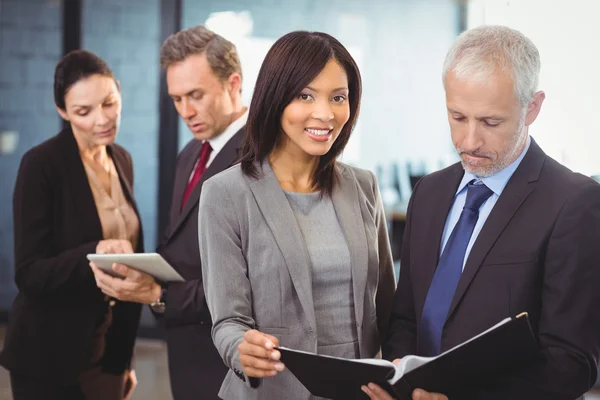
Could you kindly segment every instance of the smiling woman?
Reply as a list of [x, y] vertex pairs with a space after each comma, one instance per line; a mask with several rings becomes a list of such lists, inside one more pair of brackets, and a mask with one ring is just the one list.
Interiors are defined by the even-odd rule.
[[284, 109], [281, 120], [282, 129], [285, 134], [280, 137], [277, 151], [286, 151], [290, 153], [299, 153], [296, 157], [318, 157], [326, 154], [331, 148], [350, 116], [350, 108], [348, 102], [348, 79], [345, 71], [336, 60], [332, 59], [326, 65], [316, 78]]
[[350, 358], [376, 357], [386, 333], [395, 281], [384, 213], [376, 181], [372, 173], [336, 161], [347, 143], [358, 115], [361, 96], [361, 77], [355, 61], [339, 41], [326, 33], [298, 31], [282, 36], [270, 49], [259, 72], [247, 121], [242, 163], [206, 180], [200, 200], [199, 232], [204, 291], [213, 322], [213, 340], [229, 370], [219, 394], [222, 399], [310, 399], [310, 393], [285, 368], [275, 347], [280, 345], [326, 355]]
[[118, 84], [106, 63], [95, 55], [85, 51], [75, 51], [66, 55], [56, 66], [54, 82], [54, 97], [57, 111], [70, 125], [54, 137], [28, 151], [21, 161], [14, 193], [15, 279], [19, 292], [13, 306], [0, 363], [10, 371], [14, 400], [45, 399], [83, 399], [122, 400], [130, 397], [136, 382], [135, 374], [130, 366], [141, 310], [139, 305], [132, 303], [118, 303], [103, 295], [97, 287], [86, 257], [87, 253], [142, 252], [142, 232], [132, 190], [133, 184], [132, 162], [128, 152], [114, 143], [118, 131], [121, 109], [121, 99]]
[[325, 194], [331, 194], [334, 183], [334, 163], [346, 145], [358, 117], [362, 88], [360, 72], [354, 60], [343, 45], [334, 38], [324, 33], [293, 32], [280, 38], [267, 54], [258, 76], [250, 109], [247, 138], [241, 163], [244, 174], [257, 177], [256, 163], [261, 163], [268, 157], [274, 169], [280, 164], [293, 159], [301, 161], [307, 166], [305, 180], [306, 191], [322, 190]]

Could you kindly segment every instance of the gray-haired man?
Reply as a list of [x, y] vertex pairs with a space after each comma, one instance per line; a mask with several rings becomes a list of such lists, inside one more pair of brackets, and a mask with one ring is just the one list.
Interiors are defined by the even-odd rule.
[[[409, 205], [399, 281], [390, 327], [392, 333], [383, 350], [385, 358], [396, 359], [409, 354], [436, 355], [487, 329], [504, 318], [527, 312], [540, 349], [540, 357], [531, 363], [441, 395], [415, 391], [412, 399], [483, 399], [487, 400], [558, 399], [571, 400], [583, 395], [596, 382], [600, 352], [600, 267], [600, 186], [590, 178], [574, 173], [546, 155], [527, 132], [540, 111], [546, 94], [537, 90], [541, 59], [534, 44], [521, 33], [505, 27], [483, 26], [460, 34], [447, 56], [444, 71], [447, 110], [452, 139], [462, 162], [423, 178], [416, 187]], [[390, 399], [374, 386], [363, 389], [374, 399]]]

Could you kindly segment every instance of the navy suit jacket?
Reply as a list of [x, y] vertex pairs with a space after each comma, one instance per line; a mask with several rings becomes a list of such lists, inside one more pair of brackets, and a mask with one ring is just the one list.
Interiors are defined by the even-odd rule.
[[[530, 148], [508, 183], [484, 225], [466, 262], [442, 334], [442, 352], [483, 331], [506, 317], [527, 311], [542, 354], [538, 361], [486, 382], [450, 394], [450, 399], [575, 399], [591, 388], [596, 381], [598, 357], [600, 353], [600, 225], [600, 185], [588, 177], [573, 172], [548, 157], [532, 139]], [[416, 353], [419, 323], [426, 296], [438, 262], [443, 229], [464, 171], [460, 163], [425, 177], [417, 184], [409, 205], [399, 280], [390, 325], [391, 334], [383, 350], [385, 358], [392, 359]]]
[[243, 138], [243, 127], [225, 145], [207, 168], [191, 193], [183, 209], [181, 207], [183, 197], [188, 181], [200, 154], [201, 142], [196, 140], [190, 141], [178, 156], [168, 228], [157, 250], [187, 281], [179, 283], [169, 283], [167, 288], [166, 309], [164, 315], [156, 314], [159, 318], [163, 318], [167, 329], [167, 341], [171, 386], [174, 400], [205, 398], [217, 398], [217, 394], [227, 370], [213, 343], [211, 335], [211, 317], [206, 304], [203, 287], [198, 235], [198, 204], [204, 181], [231, 166], [237, 161]]

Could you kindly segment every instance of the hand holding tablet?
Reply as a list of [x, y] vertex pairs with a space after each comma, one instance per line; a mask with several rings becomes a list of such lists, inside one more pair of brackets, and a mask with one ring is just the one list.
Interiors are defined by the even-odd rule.
[[123, 264], [133, 269], [143, 272], [152, 276], [157, 280], [161, 282], [183, 282], [184, 278], [157, 253], [133, 253], [131, 254], [88, 254], [87, 259], [92, 262], [100, 269], [110, 275], [123, 278], [113, 271], [112, 266], [115, 263]]

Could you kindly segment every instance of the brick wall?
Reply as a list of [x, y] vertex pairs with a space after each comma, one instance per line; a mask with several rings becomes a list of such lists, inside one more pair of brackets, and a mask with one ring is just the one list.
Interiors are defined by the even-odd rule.
[[13, 283], [14, 258], [13, 253], [12, 193], [21, 155], [30, 148], [57, 133], [60, 128], [60, 122], [53, 105], [52, 85], [54, 68], [61, 55], [61, 11], [59, 2], [39, 0], [2, 0], [0, 10], [0, 131], [17, 131], [19, 135], [19, 142], [15, 152], [8, 155], [0, 155], [0, 309], [5, 309], [10, 305], [16, 289]]

